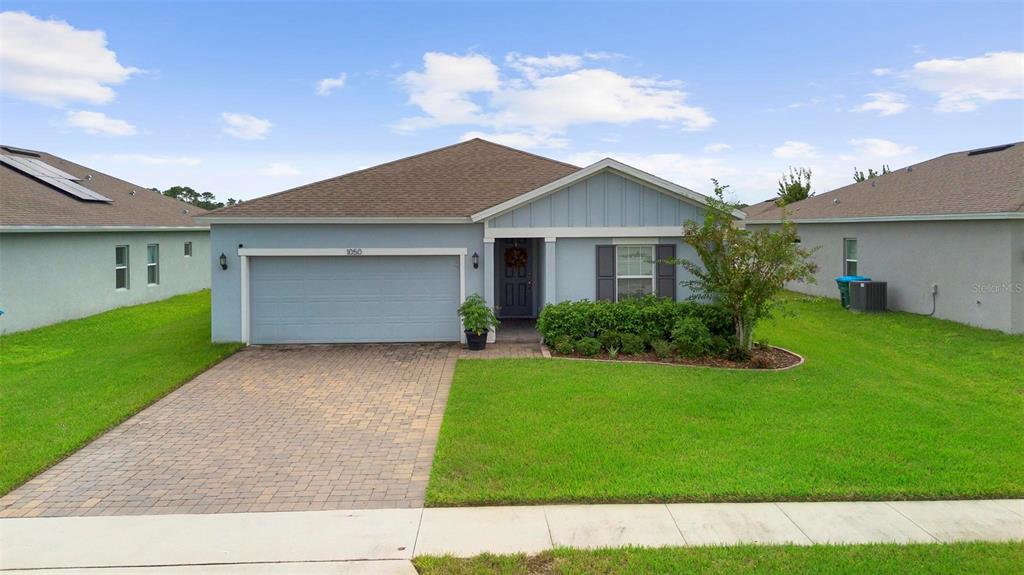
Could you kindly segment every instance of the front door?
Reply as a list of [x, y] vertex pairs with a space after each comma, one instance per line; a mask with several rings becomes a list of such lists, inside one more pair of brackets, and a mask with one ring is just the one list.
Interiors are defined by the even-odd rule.
[[501, 239], [497, 245], [498, 250], [499, 290], [499, 315], [506, 318], [523, 317], [532, 317], [534, 313], [534, 280], [535, 256], [531, 240], [515, 239]]

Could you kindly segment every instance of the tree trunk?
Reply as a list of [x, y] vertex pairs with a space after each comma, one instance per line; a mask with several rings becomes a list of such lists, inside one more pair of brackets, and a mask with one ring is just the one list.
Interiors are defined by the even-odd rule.
[[741, 316], [735, 318], [734, 323], [738, 348], [744, 351], [749, 351], [752, 347], [752, 336], [753, 326], [749, 319]]

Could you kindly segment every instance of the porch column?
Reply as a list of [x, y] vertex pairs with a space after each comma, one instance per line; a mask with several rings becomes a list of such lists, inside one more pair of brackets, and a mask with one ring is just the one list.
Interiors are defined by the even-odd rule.
[[544, 304], [550, 304], [557, 303], [556, 292], [556, 237], [545, 237], [543, 278], [544, 284]]
[[[490, 307], [494, 307], [497, 301], [494, 283], [495, 271], [495, 242], [494, 238], [485, 238], [483, 240], [483, 252], [480, 257], [483, 261], [484, 286], [482, 296]], [[488, 341], [494, 343], [496, 335], [496, 329], [488, 333]]]

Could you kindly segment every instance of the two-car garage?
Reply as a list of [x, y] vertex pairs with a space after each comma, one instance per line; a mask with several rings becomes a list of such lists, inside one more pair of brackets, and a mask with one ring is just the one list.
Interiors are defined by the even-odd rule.
[[465, 249], [368, 249], [350, 248], [339, 250], [241, 250], [243, 272], [242, 325], [247, 341], [254, 344], [455, 341], [460, 340], [460, 324], [457, 309], [464, 296]]

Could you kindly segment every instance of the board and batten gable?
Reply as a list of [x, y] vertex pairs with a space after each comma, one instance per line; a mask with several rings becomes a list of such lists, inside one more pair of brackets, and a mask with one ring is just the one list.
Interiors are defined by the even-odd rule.
[[696, 204], [662, 192], [610, 171], [604, 171], [489, 220], [489, 226], [495, 228], [623, 227], [681, 227], [686, 220], [703, 220], [704, 208]]

